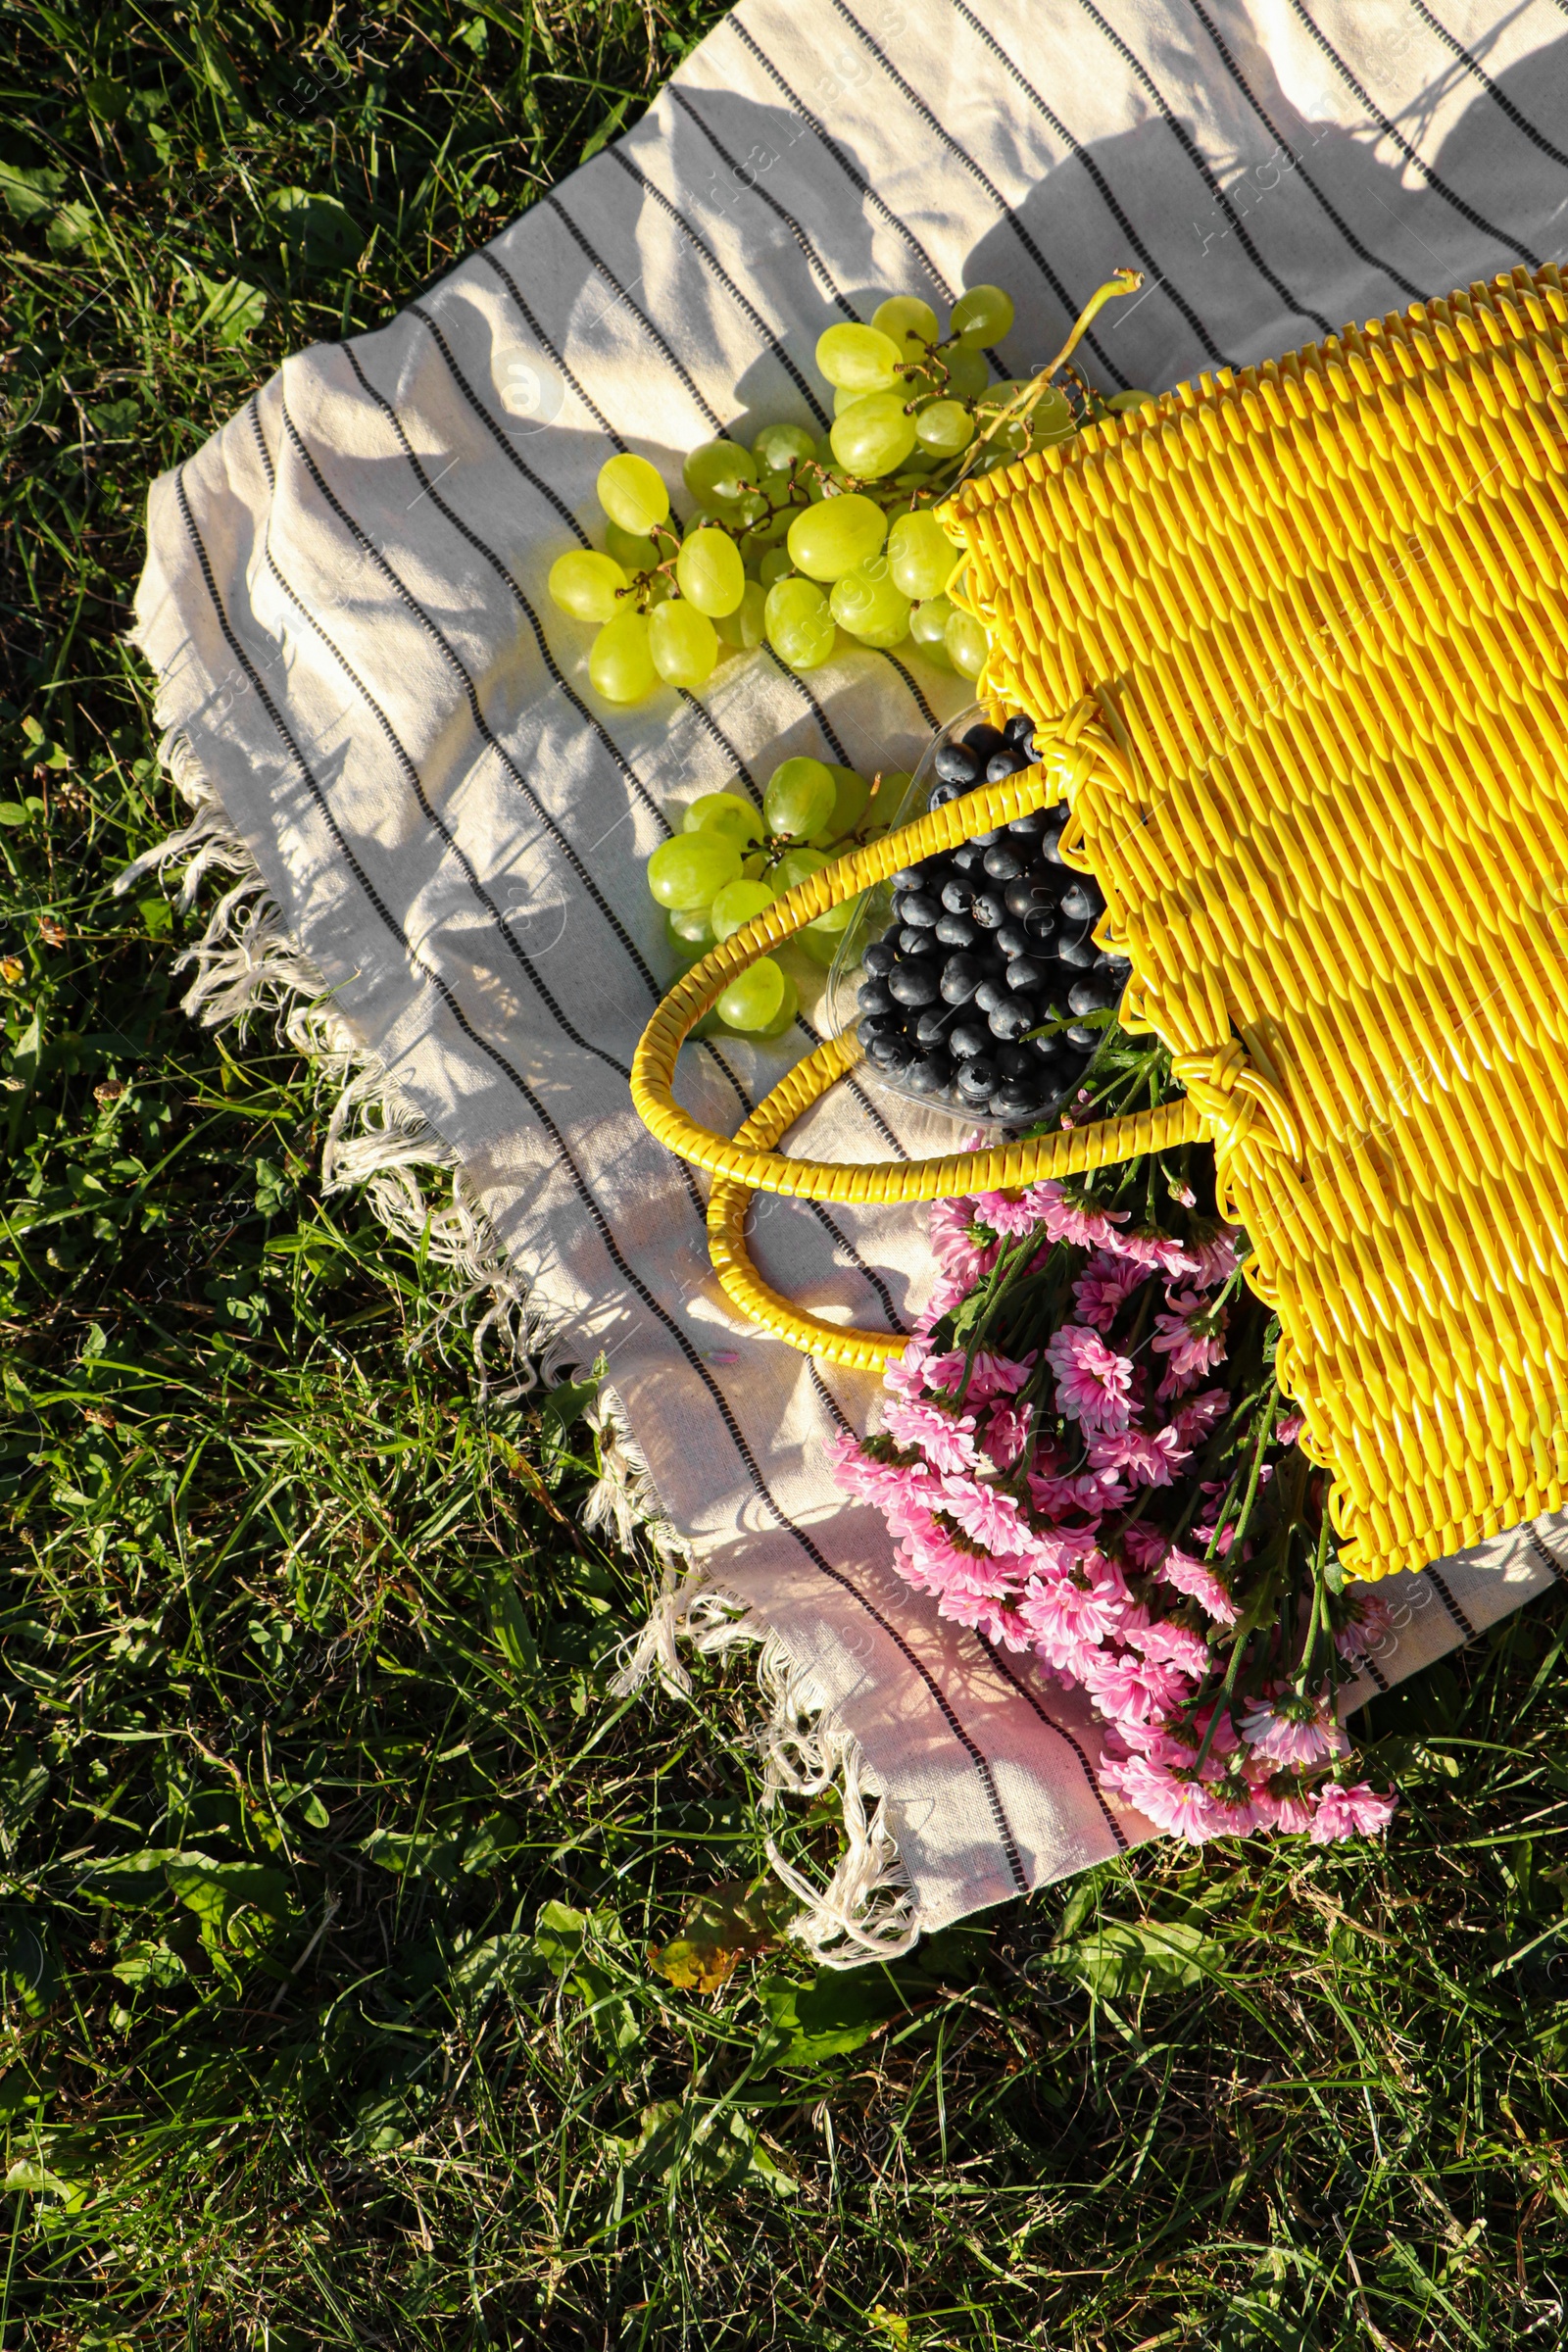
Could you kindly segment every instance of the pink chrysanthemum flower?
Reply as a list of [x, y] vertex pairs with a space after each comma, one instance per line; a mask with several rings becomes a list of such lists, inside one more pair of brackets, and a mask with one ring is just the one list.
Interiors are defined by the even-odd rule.
[[1014, 1192], [993, 1191], [973, 1197], [972, 1207], [976, 1220], [997, 1234], [1012, 1238], [1021, 1237], [1033, 1231], [1041, 1221], [1025, 1195]]
[[1302, 1835], [1312, 1830], [1315, 1814], [1315, 1800], [1312, 1792], [1296, 1775], [1276, 1775], [1255, 1784], [1253, 1801], [1262, 1825], [1284, 1835]]
[[1188, 1399], [1173, 1417], [1174, 1425], [1180, 1432], [1183, 1442], [1190, 1446], [1196, 1446], [1230, 1410], [1232, 1398], [1224, 1389], [1210, 1389]]
[[[1058, 1649], [1065, 1647], [1076, 1653], [1079, 1646], [1102, 1643], [1118, 1627], [1125, 1605], [1125, 1588], [1114, 1574], [1082, 1573], [1030, 1578], [1018, 1604], [1019, 1614], [1037, 1638]], [[1095, 1555], [1100, 1570], [1110, 1567]]]
[[1134, 1521], [1122, 1533], [1122, 1549], [1134, 1569], [1147, 1573], [1156, 1569], [1170, 1548], [1168, 1539], [1157, 1530], [1143, 1522]]
[[1201, 1240], [1190, 1236], [1185, 1246], [1197, 1287], [1205, 1290], [1217, 1288], [1232, 1277], [1239, 1261], [1239, 1253], [1234, 1235], [1223, 1231]]
[[982, 1439], [983, 1449], [1000, 1470], [1008, 1470], [1019, 1460], [1027, 1442], [1030, 1418], [1028, 1411], [1008, 1404], [999, 1404], [991, 1411]]
[[915, 1400], [893, 1398], [884, 1407], [884, 1428], [900, 1445], [918, 1448], [940, 1473], [972, 1469], [979, 1463], [974, 1435], [975, 1417], [971, 1412], [956, 1416], [935, 1405]]
[[1132, 1755], [1125, 1763], [1102, 1766], [1099, 1776], [1102, 1785], [1146, 1815], [1160, 1830], [1195, 1844], [1223, 1833], [1230, 1826], [1207, 1786], [1140, 1755]]
[[1211, 1655], [1208, 1645], [1200, 1636], [1189, 1629], [1164, 1621], [1158, 1621], [1140, 1628], [1130, 1623], [1123, 1627], [1122, 1638], [1152, 1661], [1171, 1664], [1185, 1674], [1200, 1680], [1210, 1667]]
[[1208, 1615], [1223, 1625], [1235, 1624], [1239, 1612], [1228, 1592], [1210, 1567], [1174, 1545], [1167, 1550], [1158, 1572], [1164, 1582], [1199, 1601]]
[[972, 1541], [998, 1555], [1012, 1556], [1032, 1549], [1034, 1539], [1021, 1520], [1016, 1504], [1009, 1495], [968, 1479], [947, 1475], [942, 1482], [944, 1499], [941, 1506]]
[[933, 1250], [946, 1276], [962, 1281], [966, 1291], [995, 1263], [998, 1252], [995, 1243], [975, 1230], [975, 1203], [967, 1199], [935, 1201], [929, 1213], [928, 1229]]
[[1075, 1306], [1081, 1322], [1102, 1333], [1107, 1333], [1118, 1311], [1135, 1291], [1150, 1278], [1150, 1269], [1101, 1251], [1094, 1256], [1073, 1287]]
[[1255, 1754], [1282, 1766], [1311, 1766], [1321, 1764], [1345, 1750], [1348, 1744], [1344, 1731], [1317, 1700], [1286, 1691], [1271, 1701], [1258, 1701], [1242, 1716], [1242, 1734]]
[[1036, 1221], [1043, 1225], [1050, 1242], [1065, 1241], [1092, 1250], [1112, 1250], [1116, 1246], [1117, 1228], [1128, 1222], [1128, 1211], [1088, 1211], [1066, 1199], [1057, 1180], [1046, 1180], [1028, 1187], [1022, 1196]]
[[[927, 1385], [931, 1358], [931, 1348], [928, 1339], [917, 1336], [909, 1341], [902, 1354], [883, 1368], [883, 1386], [895, 1395], [910, 1399], [920, 1398]], [[930, 1385], [942, 1386], [940, 1381]]]
[[1167, 1293], [1168, 1310], [1156, 1315], [1152, 1349], [1168, 1357], [1167, 1373], [1158, 1392], [1161, 1397], [1181, 1394], [1225, 1359], [1227, 1318], [1221, 1313], [1216, 1326], [1211, 1328], [1212, 1303], [1193, 1289]]
[[1192, 1693], [1192, 1684], [1174, 1665], [1141, 1656], [1131, 1650], [1113, 1651], [1102, 1645], [1085, 1661], [1084, 1682], [1102, 1711], [1118, 1723], [1164, 1722], [1176, 1706]]
[[1386, 1597], [1373, 1588], [1352, 1586], [1346, 1592], [1351, 1611], [1350, 1621], [1338, 1632], [1335, 1638], [1338, 1652], [1348, 1660], [1374, 1654], [1394, 1630], [1392, 1610]]
[[1192, 1274], [1196, 1261], [1180, 1242], [1156, 1229], [1145, 1228], [1115, 1236], [1108, 1246], [1113, 1252], [1150, 1271], [1158, 1270], [1168, 1277]]
[[1304, 1415], [1298, 1411], [1293, 1411], [1280, 1422], [1275, 1430], [1274, 1439], [1277, 1444], [1287, 1447], [1296, 1444], [1305, 1426]]
[[1313, 1842], [1321, 1844], [1357, 1836], [1376, 1836], [1386, 1829], [1397, 1806], [1397, 1794], [1377, 1792], [1365, 1782], [1348, 1788], [1331, 1783], [1320, 1790], [1310, 1834]]
[[1065, 1477], [1050, 1474], [1029, 1473], [1027, 1481], [1032, 1500], [1043, 1518], [1057, 1522], [1079, 1513], [1096, 1520], [1111, 1505], [1110, 1492], [1099, 1477], [1089, 1474], [1077, 1474]]
[[1126, 1427], [1132, 1415], [1129, 1397], [1133, 1373], [1132, 1361], [1110, 1350], [1097, 1333], [1082, 1326], [1065, 1325], [1054, 1334], [1045, 1351], [1057, 1382], [1057, 1402], [1062, 1412], [1081, 1423], [1087, 1435]]
[[1127, 1470], [1144, 1485], [1158, 1488], [1172, 1484], [1176, 1468], [1189, 1457], [1188, 1449], [1182, 1446], [1176, 1429], [1168, 1426], [1152, 1433], [1130, 1428], [1093, 1438], [1088, 1448], [1090, 1462], [1095, 1469]]
[[[981, 1350], [974, 1356], [965, 1401], [979, 1405], [998, 1396], [1011, 1396], [1026, 1384], [1036, 1359], [1035, 1350], [1021, 1362], [992, 1352]], [[924, 1364], [925, 1385], [929, 1390], [955, 1392], [963, 1380], [966, 1358], [964, 1349], [954, 1349], [943, 1355], [931, 1357]]]

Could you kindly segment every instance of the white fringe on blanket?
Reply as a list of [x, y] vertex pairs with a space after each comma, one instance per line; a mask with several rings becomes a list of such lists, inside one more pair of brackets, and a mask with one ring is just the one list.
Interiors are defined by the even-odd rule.
[[[161, 760], [192, 812], [189, 820], [124, 869], [114, 886], [122, 895], [144, 876], [180, 870], [175, 903], [187, 913], [212, 872], [236, 877], [215, 904], [201, 938], [179, 956], [173, 969], [195, 971], [181, 1007], [208, 1028], [233, 1027], [243, 1039], [254, 1016], [265, 1012], [309, 1066], [321, 1094], [334, 1090], [321, 1155], [323, 1194], [363, 1193], [378, 1223], [447, 1275], [445, 1296], [410, 1347], [442, 1347], [452, 1327], [467, 1330], [481, 1405], [514, 1403], [568, 1361], [569, 1332], [545, 1327], [463, 1174], [454, 1152], [403, 1097], [380, 1062], [358, 1046], [319, 971], [294, 940], [248, 845], [234, 828], [184, 737], [161, 745]], [[601, 1469], [582, 1510], [582, 1524], [631, 1553], [640, 1535], [662, 1565], [662, 1587], [646, 1625], [624, 1644], [611, 1690], [626, 1696], [653, 1681], [686, 1697], [693, 1690], [680, 1645], [711, 1658], [756, 1644], [758, 1686], [768, 1709], [751, 1734], [764, 1763], [763, 1805], [772, 1808], [786, 1795], [809, 1801], [835, 1788], [841, 1800], [845, 1848], [826, 1886], [813, 1886], [767, 1838], [768, 1864], [803, 1907], [787, 1931], [823, 1965], [842, 1968], [896, 1958], [913, 1947], [919, 1933], [912, 1888], [860, 1746], [827, 1708], [812, 1677], [743, 1604], [710, 1583], [664, 1511], [614, 1392], [605, 1386], [584, 1416], [595, 1435]], [[487, 1348], [506, 1361], [509, 1385], [493, 1387]], [[431, 1172], [442, 1178], [446, 1196], [432, 1198]]]

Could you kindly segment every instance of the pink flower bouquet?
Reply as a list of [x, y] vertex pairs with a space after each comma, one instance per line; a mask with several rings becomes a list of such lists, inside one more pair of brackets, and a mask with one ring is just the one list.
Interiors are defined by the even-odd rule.
[[838, 1443], [839, 1481], [885, 1515], [902, 1574], [951, 1617], [1005, 1650], [1034, 1653], [1063, 1687], [1082, 1686], [1105, 1726], [1098, 1777], [1162, 1830], [1191, 1842], [1255, 1829], [1306, 1836], [1318, 1844], [1383, 1830], [1397, 1801], [1359, 1779], [1338, 1715], [1337, 1683], [1388, 1631], [1388, 1608], [1374, 1588], [1345, 1584], [1324, 1506], [1326, 1482], [1296, 1445], [1300, 1427], [1273, 1377], [1274, 1322], [1241, 1282], [1238, 1236], [1199, 1213], [1187, 1171], [1145, 1159], [1068, 1189], [1054, 1182], [935, 1204], [930, 1229], [941, 1276], [917, 1335], [887, 1372], [879, 1431]]

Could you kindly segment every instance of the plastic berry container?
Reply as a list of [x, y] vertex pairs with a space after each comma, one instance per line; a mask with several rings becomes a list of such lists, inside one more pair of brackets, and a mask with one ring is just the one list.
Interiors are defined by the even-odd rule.
[[[1098, 948], [1092, 936], [1105, 904], [1093, 878], [1060, 863], [1058, 844], [1068, 813], [1065, 806], [1029, 814], [900, 873], [860, 896], [829, 973], [826, 1009], [833, 1035], [857, 1032], [864, 1054], [858, 1069], [879, 1091], [976, 1126], [1019, 1130], [1051, 1121], [1076, 1097], [1131, 967]], [[956, 716], [932, 740], [893, 820], [900, 826], [981, 784], [1032, 764], [1032, 721], [977, 703]]]

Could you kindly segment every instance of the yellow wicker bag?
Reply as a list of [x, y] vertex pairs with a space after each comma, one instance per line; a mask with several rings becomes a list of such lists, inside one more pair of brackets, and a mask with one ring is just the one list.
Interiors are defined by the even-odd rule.
[[[639, 1109], [669, 1146], [718, 1176], [710, 1221], [726, 1289], [799, 1346], [831, 1344], [757, 1281], [740, 1232], [749, 1186], [839, 1199], [924, 1200], [1083, 1168], [1199, 1135], [1214, 1142], [1220, 1200], [1251, 1238], [1248, 1281], [1281, 1315], [1280, 1379], [1306, 1416], [1305, 1449], [1335, 1474], [1333, 1507], [1347, 1571], [1366, 1579], [1415, 1565], [1564, 1503], [1568, 1484], [1568, 981], [1561, 908], [1568, 882], [1568, 419], [1563, 284], [1554, 268], [1505, 276], [1251, 369], [1222, 372], [966, 486], [944, 516], [968, 558], [963, 594], [994, 634], [988, 689], [1041, 719], [1042, 766], [950, 805], [794, 891], [684, 978], [650, 1023], [633, 1075]], [[687, 1120], [668, 1090], [680, 1039], [739, 968], [835, 901], [906, 862], [1065, 793], [1073, 808], [1063, 852], [1097, 876], [1108, 906], [1096, 937], [1133, 961], [1120, 1018], [1167, 1043], [1187, 1100], [1142, 1117], [913, 1168], [849, 1169], [779, 1157], [766, 1148], [856, 1053], [844, 1040], [802, 1064], [730, 1144]], [[888, 1345], [839, 1332], [869, 1362]]]

